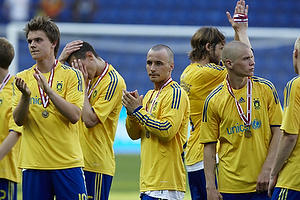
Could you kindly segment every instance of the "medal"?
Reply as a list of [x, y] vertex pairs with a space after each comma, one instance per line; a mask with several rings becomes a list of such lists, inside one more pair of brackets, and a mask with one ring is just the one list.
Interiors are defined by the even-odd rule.
[[98, 78], [92, 89], [90, 89], [91, 80], [89, 80], [88, 87], [88, 93], [87, 95], [89, 100], [93, 92], [96, 87], [100, 82], [107, 72], [108, 72], [109, 66], [107, 62], [106, 63], [105, 61], [106, 65], [103, 71]]
[[252, 135], [251, 130], [250, 132], [250, 128], [246, 130], [245, 133], [245, 137], [250, 138]]
[[[48, 106], [49, 102], [49, 97], [48, 95], [44, 93], [43, 89], [39, 86], [38, 85], [40, 95], [44, 109], [45, 108]], [[52, 84], [54, 76], [54, 69], [56, 66], [58, 62], [58, 60], [55, 60], [55, 63], [52, 69], [51, 70], [48, 82], [49, 87], [51, 88], [52, 86]], [[48, 115], [50, 114], [46, 111], [48, 114]]]
[[[158, 92], [151, 104], [150, 111], [148, 108], [148, 103], [150, 103], [150, 102], [155, 91], [154, 89], [150, 97], [148, 102], [147, 101], [145, 109], [150, 115], [152, 111], [152, 110], [159, 95], [163, 88], [169, 84], [171, 81], [172, 83], [172, 79], [170, 76], [165, 82]], [[149, 138], [150, 138], [150, 133], [148, 130], [146, 133], [146, 137]]]
[[150, 136], [150, 134], [148, 130], [146, 133], [146, 137], [149, 138]]
[[252, 101], [252, 87], [250, 78], [248, 76], [247, 85], [247, 116], [245, 115], [241, 106], [237, 100], [233, 92], [228, 79], [228, 75], [227, 74], [226, 81], [229, 93], [234, 97], [236, 106], [241, 119], [242, 119], [246, 126], [248, 126], [248, 128], [249, 129], [245, 130], [245, 137], [250, 138], [252, 135], [250, 128], [251, 124], [251, 119]]
[[152, 110], [159, 95], [163, 88], [169, 84], [171, 81], [172, 83], [172, 78], [170, 78], [172, 77], [168, 78], [160, 89], [156, 96], [155, 97], [151, 104], [150, 110], [148, 110], [148, 103], [150, 102], [155, 91], [154, 89], [150, 97], [148, 102], [147, 102], [145, 110], [150, 114], [152, 113]]
[[42, 116], [45, 118], [47, 118], [49, 116], [49, 112], [45, 110], [42, 112]]

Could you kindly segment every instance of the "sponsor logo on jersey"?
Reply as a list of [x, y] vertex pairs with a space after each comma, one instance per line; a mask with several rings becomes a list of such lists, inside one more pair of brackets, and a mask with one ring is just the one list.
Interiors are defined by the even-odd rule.
[[[237, 123], [236, 126], [233, 126], [229, 128], [226, 128], [227, 132], [229, 135], [237, 133], [242, 133], [249, 129], [249, 127], [244, 124], [241, 124]], [[260, 128], [261, 126], [261, 121], [256, 119], [251, 123], [251, 128], [255, 129], [256, 130]]]
[[40, 97], [36, 96], [35, 97], [31, 97], [30, 100], [30, 104], [35, 104], [42, 105], [42, 101]]

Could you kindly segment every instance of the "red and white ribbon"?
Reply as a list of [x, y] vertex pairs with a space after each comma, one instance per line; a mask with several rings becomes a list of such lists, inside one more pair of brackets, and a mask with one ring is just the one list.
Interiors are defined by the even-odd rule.
[[2, 90], [5, 86], [11, 77], [11, 75], [8, 71], [8, 73], [5, 77], [1, 84], [0, 89], [0, 93]]
[[[106, 63], [105, 61], [106, 65], [104, 69], [98, 78], [92, 89], [89, 89], [88, 92], [88, 98], [89, 100], [93, 92], [96, 87], [100, 82], [103, 78], [107, 72], [109, 68], [109, 66], [107, 62]], [[91, 80], [90, 81], [89, 79], [88, 88], [90, 88]]]
[[[150, 115], [152, 111], [152, 110], [157, 99], [159, 95], [163, 88], [169, 84], [171, 81], [172, 83], [172, 78], [170, 78], [172, 77], [168, 78], [162, 86], [157, 94], [151, 104], [150, 110], [148, 111], [148, 106], [147, 108], [148, 102], [146, 105], [146, 111], [149, 112]], [[149, 101], [150, 101], [155, 91], [154, 89], [150, 97]]]
[[[44, 108], [46, 108], [49, 103], [49, 97], [48, 95], [44, 93], [43, 89], [39, 86], [38, 85], [39, 91], [43, 105]], [[49, 87], [51, 88], [52, 86], [54, 74], [54, 70], [57, 65], [58, 61], [59, 60], [55, 60], [55, 63], [52, 69], [51, 70], [48, 82]]]
[[227, 86], [229, 93], [234, 97], [237, 109], [241, 119], [242, 119], [245, 124], [245, 125], [250, 126], [251, 124], [251, 119], [252, 101], [252, 86], [250, 78], [248, 76], [247, 85], [247, 115], [246, 117], [241, 106], [237, 100], [232, 90], [232, 88], [230, 84], [227, 76], [226, 78]]
[[236, 14], [233, 16], [234, 22], [240, 23], [244, 23], [248, 22], [248, 16], [245, 14], [239, 13], [237, 14]]

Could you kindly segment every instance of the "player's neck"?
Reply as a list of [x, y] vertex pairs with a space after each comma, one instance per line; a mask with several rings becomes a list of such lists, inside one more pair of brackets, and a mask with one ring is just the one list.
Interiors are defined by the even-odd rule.
[[300, 61], [298, 62], [297, 63], [295, 67], [295, 70], [298, 75], [300, 75]]
[[166, 80], [159, 82], [155, 82], [154, 85], [154, 90], [159, 90], [163, 87], [167, 85], [164, 84], [167, 83], [171, 77], [167, 78]]
[[55, 62], [55, 58], [50, 58], [52, 59], [48, 58], [50, 59], [37, 60], [37, 66], [39, 70], [43, 73], [47, 73], [51, 71], [54, 66]]
[[1, 84], [6, 76], [9, 72], [9, 70], [7, 69], [0, 68], [0, 84]]
[[228, 75], [228, 79], [231, 87], [236, 90], [238, 90], [244, 87], [247, 83], [248, 77], [232, 77]]
[[194, 60], [193, 63], [197, 63], [203, 65], [203, 66], [209, 63], [210, 63], [210, 61], [208, 57], [208, 55], [206, 58], [198, 60]]
[[95, 77], [100, 76], [98, 75], [102, 74], [103, 70], [105, 69], [106, 63], [103, 59], [99, 58], [101, 59], [96, 59], [96, 65], [97, 69], [96, 70]]

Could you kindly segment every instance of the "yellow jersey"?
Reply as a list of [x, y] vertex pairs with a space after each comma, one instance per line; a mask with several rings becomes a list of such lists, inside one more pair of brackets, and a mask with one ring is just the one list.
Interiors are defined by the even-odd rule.
[[189, 101], [186, 93], [177, 82], [172, 81], [160, 91], [156, 90], [152, 90], [148, 91], [143, 100], [143, 106], [136, 110], [131, 116], [127, 116], [126, 121], [126, 127], [129, 135], [138, 135], [141, 139], [141, 157], [140, 180], [140, 192], [163, 190], [185, 191], [186, 187], [186, 176], [183, 159], [184, 150], [184, 146], [186, 142], [188, 132], [189, 110]]
[[[78, 124], [73, 124], [66, 119], [56, 108], [49, 98], [49, 105], [44, 109], [37, 82], [33, 76], [35, 64], [34, 66], [17, 74], [17, 76], [23, 79], [31, 92], [28, 118], [23, 127], [23, 131], [19, 167], [27, 169], [39, 169], [44, 170], [63, 169], [84, 166], [83, 156], [79, 141], [79, 133]], [[67, 101], [77, 106], [82, 109], [84, 101], [84, 92], [85, 88], [84, 81], [82, 74], [80, 71], [62, 64], [59, 61], [54, 70], [54, 74], [52, 88], [55, 92]], [[16, 107], [22, 94], [15, 85], [13, 99], [13, 109]], [[48, 80], [51, 72], [43, 74]], [[44, 117], [43, 112], [46, 110], [50, 116]]]
[[96, 77], [91, 80], [91, 88], [90, 92], [92, 92], [89, 100], [92, 107], [100, 122], [94, 128], [87, 128], [82, 120], [80, 122], [80, 140], [84, 157], [85, 166], [84, 170], [99, 173], [101, 173], [113, 176], [115, 172], [115, 159], [113, 147], [119, 116], [122, 106], [122, 90], [126, 88], [125, 82], [121, 75], [110, 65], [109, 66], [108, 70], [99, 83], [94, 87], [99, 77]]
[[189, 98], [190, 104], [190, 123], [191, 127], [186, 149], [185, 162], [187, 166], [195, 164], [203, 160], [203, 144], [200, 144], [199, 140], [200, 132], [200, 128], [202, 116], [202, 113], [204, 102], [208, 94], [222, 82], [225, 78], [227, 73], [226, 68], [222, 65], [217, 65], [213, 63], [209, 63], [205, 65], [202, 65], [197, 63], [193, 63], [187, 66], [181, 75], [180, 82], [181, 86], [187, 93]]
[[[271, 126], [280, 126], [282, 119], [282, 111], [277, 92], [273, 84], [269, 81], [265, 79], [253, 76], [250, 78], [252, 86], [252, 101], [251, 124], [250, 129], [252, 134], [249, 138], [245, 136], [245, 131], [249, 129], [244, 123], [240, 117], [236, 105], [235, 100], [229, 92], [226, 84], [226, 80], [210, 93], [207, 97], [204, 105], [202, 123], [200, 133], [200, 143], [220, 142], [220, 147], [218, 152], [219, 160], [218, 175], [217, 173], [219, 191], [223, 193], [247, 193], [256, 191], [256, 182], [262, 166], [266, 159], [270, 142], [272, 138]], [[237, 91], [233, 89], [233, 93], [240, 104], [244, 112], [246, 111], [247, 91], [247, 85]]]
[[[1, 86], [4, 86], [0, 92], [0, 144], [2, 144], [4, 140], [8, 135], [10, 131], [14, 131], [22, 134], [22, 127], [17, 126], [13, 120], [12, 111], [12, 102], [13, 88], [14, 76], [11, 76], [5, 86], [1, 84]], [[20, 150], [20, 143], [21, 137], [11, 150], [0, 162], [0, 178], [9, 180], [15, 182], [21, 182], [21, 171], [18, 167], [19, 154]]]
[[[298, 134], [299, 136], [300, 130], [300, 121], [299, 117], [300, 109], [300, 77], [298, 76], [293, 79], [287, 83], [284, 92], [284, 107], [283, 120], [281, 128], [284, 131], [289, 134]], [[295, 146], [278, 177], [276, 187], [285, 188], [300, 191], [300, 173], [299, 175], [300, 167], [300, 156], [299, 158], [300, 152], [300, 142], [299, 137]]]

